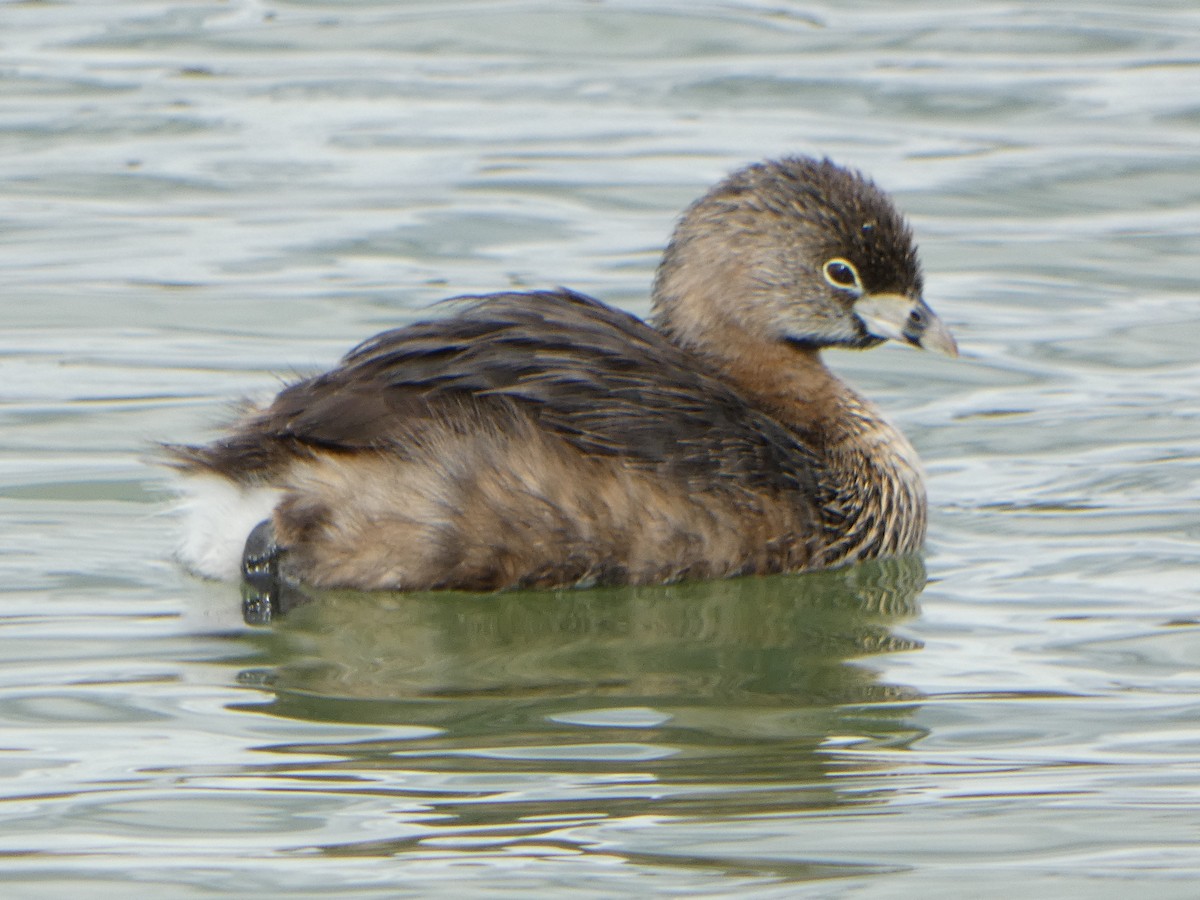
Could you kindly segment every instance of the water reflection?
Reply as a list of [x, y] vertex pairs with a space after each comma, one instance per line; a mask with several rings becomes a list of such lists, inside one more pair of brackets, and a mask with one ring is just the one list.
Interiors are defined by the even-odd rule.
[[881, 682], [862, 656], [919, 647], [893, 629], [914, 614], [926, 576], [921, 560], [907, 558], [798, 577], [748, 578], [665, 587], [487, 595], [326, 593], [248, 638], [259, 643], [268, 665], [241, 673], [243, 682], [264, 688], [270, 699], [240, 709], [313, 722], [386, 726], [369, 740], [281, 745], [263, 748], [296, 761], [269, 766], [276, 775], [365, 780], [373, 793], [378, 779], [401, 778], [400, 794], [413, 794], [450, 817], [445, 826], [455, 833], [547, 816], [619, 817], [645, 813], [651, 797], [656, 811], [753, 814], [878, 800], [829, 776], [879, 765], [865, 757], [855, 764], [838, 752], [847, 745], [904, 744], [917, 734], [909, 720], [916, 694]]
[[483, 595], [440, 592], [387, 595], [329, 591], [296, 608], [258, 637], [272, 667], [245, 677], [265, 680], [276, 693], [278, 712], [301, 718], [341, 721], [391, 721], [392, 704], [407, 700], [537, 699], [580, 697], [663, 702], [710, 703], [854, 703], [885, 699], [895, 691], [875, 683], [869, 670], [847, 662], [871, 653], [913, 649], [917, 643], [892, 633], [892, 626], [914, 615], [926, 575], [920, 558], [884, 561], [810, 575], [731, 579], [682, 585]]

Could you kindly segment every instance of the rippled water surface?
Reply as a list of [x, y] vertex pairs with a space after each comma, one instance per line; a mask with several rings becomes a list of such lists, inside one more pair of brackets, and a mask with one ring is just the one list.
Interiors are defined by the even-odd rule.
[[[0, 814], [0, 876], [6, 896], [113, 895], [138, 887], [168, 896], [616, 895], [1193, 897], [1200, 874], [1200, 420], [1200, 13], [1192, 0], [1153, 2], [463, 2], [28, 2], [0, 6]], [[147, 462], [154, 440], [204, 440], [239, 398], [269, 395], [284, 377], [328, 365], [356, 341], [451, 293], [568, 284], [643, 314], [654, 263], [679, 210], [725, 172], [748, 160], [791, 152], [825, 154], [871, 172], [911, 216], [922, 246], [930, 302], [957, 332], [965, 357], [953, 362], [898, 348], [834, 356], [833, 365], [892, 412], [927, 459], [933, 513], [927, 558], [816, 575], [658, 588], [492, 596], [329, 596], [266, 628], [245, 625], [236, 588], [193, 580], [173, 564], [167, 477]]]

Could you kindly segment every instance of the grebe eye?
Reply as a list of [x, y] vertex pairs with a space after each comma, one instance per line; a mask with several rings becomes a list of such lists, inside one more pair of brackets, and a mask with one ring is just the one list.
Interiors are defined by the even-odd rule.
[[834, 287], [839, 289], [862, 290], [862, 285], [858, 273], [853, 264], [843, 258], [833, 258], [824, 264], [823, 273], [826, 280]]

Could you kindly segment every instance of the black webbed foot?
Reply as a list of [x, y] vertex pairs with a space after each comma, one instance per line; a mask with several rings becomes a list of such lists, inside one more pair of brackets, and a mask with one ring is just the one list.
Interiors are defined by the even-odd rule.
[[302, 590], [281, 573], [281, 561], [285, 550], [277, 543], [272, 522], [268, 519], [258, 524], [248, 536], [243, 551], [241, 569], [242, 576], [243, 618], [248, 625], [263, 625], [310, 600]]
[[272, 579], [278, 575], [278, 566], [281, 549], [276, 541], [272, 522], [268, 519], [259, 523], [248, 535], [243, 550], [241, 568], [243, 580], [251, 585], [265, 579]]

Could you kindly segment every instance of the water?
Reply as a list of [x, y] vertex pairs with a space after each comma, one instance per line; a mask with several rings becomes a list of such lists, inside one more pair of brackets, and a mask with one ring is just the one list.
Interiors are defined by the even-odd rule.
[[[6, 896], [116, 895], [137, 886], [170, 896], [751, 894], [757, 896], [1193, 896], [1200, 871], [1200, 599], [1196, 587], [1200, 486], [1200, 307], [1200, 14], [1190, 2], [914, 3], [131, 2], [13, 3], [0, 7], [0, 402], [0, 855]], [[235, 588], [198, 582], [174, 567], [165, 476], [145, 463], [156, 440], [204, 440], [240, 397], [269, 395], [284, 377], [325, 367], [356, 341], [451, 293], [563, 283], [643, 313], [654, 263], [678, 210], [723, 173], [749, 160], [789, 152], [823, 153], [871, 172], [913, 218], [928, 274], [928, 299], [957, 332], [965, 358], [950, 362], [898, 348], [835, 356], [834, 365], [894, 414], [928, 461], [933, 512], [927, 559], [818, 575], [627, 591], [392, 598], [333, 595], [266, 629], [245, 626]]]

